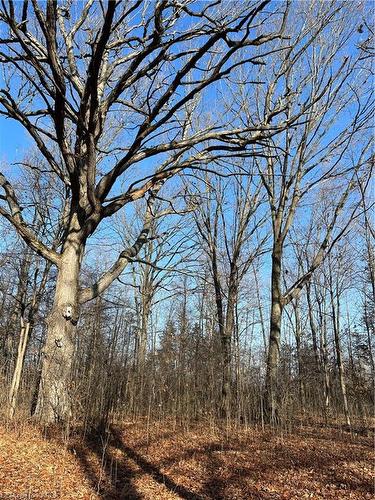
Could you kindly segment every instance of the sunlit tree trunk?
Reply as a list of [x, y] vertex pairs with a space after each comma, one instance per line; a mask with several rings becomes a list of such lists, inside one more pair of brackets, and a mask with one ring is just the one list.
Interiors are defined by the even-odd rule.
[[79, 275], [84, 249], [84, 244], [80, 235], [78, 224], [73, 222], [69, 233], [62, 250], [58, 272], [53, 306], [47, 321], [48, 328], [46, 342], [43, 353], [42, 371], [37, 404], [35, 413], [41, 421], [48, 423], [68, 420], [71, 415], [71, 372], [73, 361], [75, 342], [76, 325], [78, 320], [79, 298]]
[[9, 394], [9, 405], [8, 414], [9, 418], [13, 418], [15, 413], [18, 393], [22, 374], [25, 356], [29, 338], [30, 334], [30, 321], [25, 322], [21, 316], [21, 323], [20, 336], [16, 363], [13, 375], [12, 382]]
[[232, 286], [229, 290], [228, 295], [228, 299], [226, 313], [225, 326], [223, 330], [221, 339], [223, 368], [222, 373], [223, 380], [222, 381], [222, 410], [223, 414], [226, 418], [230, 418], [231, 410], [232, 390], [231, 386], [232, 376], [232, 340], [234, 335], [235, 323], [236, 292], [236, 287]]
[[[5, 360], [6, 372], [8, 376], [13, 373], [13, 378], [17, 366], [19, 353], [19, 347], [18, 350], [16, 362], [14, 366], [14, 354], [16, 343], [15, 341], [17, 326], [21, 320], [25, 307], [26, 296], [28, 287], [28, 279], [31, 263], [31, 253], [27, 248], [25, 255], [20, 261], [19, 276], [16, 295], [15, 298], [15, 305], [11, 315], [6, 329], [5, 338]], [[23, 329], [21, 324], [20, 332], [22, 335]], [[21, 340], [20, 340], [18, 345], [20, 347]]]
[[271, 284], [271, 305], [270, 328], [269, 348], [268, 353], [266, 379], [265, 402], [265, 410], [267, 418], [272, 421], [277, 421], [278, 417], [278, 404], [277, 397], [278, 375], [278, 368], [280, 352], [281, 325], [283, 308], [281, 288], [281, 281], [282, 273], [281, 266], [282, 250], [281, 245], [276, 241], [273, 248], [272, 257]]
[[312, 302], [311, 293], [311, 285], [312, 284], [308, 283], [306, 289], [306, 293], [308, 308], [308, 314], [310, 327], [312, 338], [315, 366], [317, 373], [321, 372], [320, 371], [320, 359], [318, 345], [318, 340], [317, 329], [314, 318], [314, 310]]
[[320, 334], [319, 338], [320, 348], [321, 370], [321, 377], [323, 389], [324, 409], [325, 418], [327, 421], [330, 411], [330, 383], [328, 361], [327, 334], [326, 307], [326, 303], [324, 297], [320, 297], [316, 290], [316, 298], [318, 306], [319, 316], [319, 330]]
[[373, 337], [374, 325], [371, 320], [370, 314], [368, 310], [368, 306], [365, 297], [364, 304], [364, 320], [366, 329], [367, 337], [367, 344], [369, 356], [372, 379], [373, 380], [375, 380], [375, 367], [373, 351], [372, 347], [373, 341]]
[[336, 359], [339, 376], [340, 387], [344, 410], [346, 422], [349, 427], [351, 424], [347, 395], [345, 372], [342, 353], [340, 334], [340, 299], [338, 289], [336, 292], [336, 298], [334, 295], [334, 291], [332, 287], [332, 282], [331, 280], [330, 292], [331, 298], [332, 320], [333, 324], [334, 338], [336, 354]]
[[296, 347], [297, 355], [298, 373], [298, 377], [299, 393], [301, 409], [303, 414], [305, 413], [305, 387], [303, 375], [303, 365], [301, 347], [302, 336], [302, 332], [300, 314], [299, 310], [300, 306], [298, 300], [293, 304], [295, 316], [295, 331]]

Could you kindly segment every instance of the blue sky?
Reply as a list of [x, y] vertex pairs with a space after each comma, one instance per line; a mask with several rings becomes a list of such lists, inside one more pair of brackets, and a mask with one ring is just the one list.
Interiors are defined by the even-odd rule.
[[22, 158], [32, 146], [32, 141], [23, 126], [13, 120], [5, 118], [4, 116], [0, 116], [0, 140], [1, 162], [5, 162], [9, 164]]
[[[5, 165], [5, 171], [10, 178], [17, 178], [18, 168], [14, 167], [8, 168], [10, 164], [18, 160], [22, 160], [32, 146], [32, 142], [27, 134], [21, 126], [12, 120], [0, 116], [0, 147], [2, 167]], [[114, 236], [110, 227], [111, 221], [105, 221], [102, 225], [99, 233], [101, 238], [105, 238], [104, 246], [105, 250], [105, 258], [110, 261], [117, 254], [116, 250], [110, 248], [113, 242]], [[267, 280], [269, 273], [268, 259], [262, 268], [262, 279]], [[216, 107], [220, 107], [220, 103], [213, 96], [215, 92], [211, 91], [211, 97], [208, 98], [208, 102], [215, 103]], [[91, 245], [93, 249], [96, 245], [98, 235], [94, 235]], [[349, 53], [355, 52], [355, 44], [348, 46]], [[149, 168], [157, 162], [156, 160], [144, 165], [147, 170]], [[355, 307], [355, 299], [354, 297], [349, 300], [353, 305], [353, 311]], [[132, 209], [129, 209], [128, 214], [130, 219], [132, 216]], [[101, 240], [101, 248], [103, 252], [103, 243]], [[357, 38], [361, 38], [359, 34]], [[328, 141], [329, 135], [326, 139]]]

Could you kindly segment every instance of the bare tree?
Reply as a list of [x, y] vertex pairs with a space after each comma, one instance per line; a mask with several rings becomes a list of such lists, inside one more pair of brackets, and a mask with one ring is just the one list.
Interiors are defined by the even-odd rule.
[[[285, 410], [292, 419], [301, 406], [306, 412], [345, 413], [347, 422], [366, 412], [371, 400], [369, 379], [374, 370], [373, 322], [374, 312], [373, 224], [371, 220], [370, 177], [373, 167], [372, 141], [373, 91], [371, 87], [371, 29], [359, 2], [227, 0], [127, 0], [0, 1], [0, 63], [3, 69], [0, 90], [0, 121], [12, 122], [9, 132], [25, 133], [37, 153], [10, 153], [0, 172], [1, 235], [8, 239], [0, 251], [0, 322], [5, 398], [10, 396], [10, 415], [14, 414], [18, 389], [30, 395], [36, 378], [40, 381], [35, 402], [37, 416], [45, 422], [67, 421], [75, 414], [88, 427], [108, 420], [112, 413], [181, 419], [226, 417], [240, 421], [278, 420]], [[345, 247], [339, 259], [337, 247], [348, 234], [358, 243], [358, 248]], [[344, 305], [354, 286], [359, 311]], [[353, 272], [347, 274], [346, 263], [350, 254]], [[6, 142], [8, 128], [2, 127]]]
[[249, 175], [243, 179], [232, 181], [219, 179], [206, 175], [199, 187], [202, 191], [195, 215], [195, 221], [201, 241], [201, 245], [207, 256], [215, 297], [217, 321], [221, 350], [222, 394], [221, 410], [224, 417], [229, 418], [231, 407], [231, 385], [232, 345], [236, 328], [236, 308], [240, 299], [239, 294], [240, 285], [252, 264], [264, 249], [264, 245], [267, 239], [267, 234], [260, 237], [261, 228], [264, 223], [264, 218], [257, 213], [262, 201], [260, 178], [252, 177], [249, 167]]
[[359, 184], [361, 195], [361, 206], [363, 211], [363, 215], [360, 227], [363, 239], [363, 250], [358, 257], [366, 263], [361, 274], [363, 278], [360, 286], [363, 293], [363, 318], [367, 339], [367, 348], [373, 382], [375, 384], [375, 365], [374, 360], [373, 345], [375, 322], [375, 258], [374, 254], [375, 234], [373, 219], [374, 206], [373, 202], [368, 193], [372, 191], [368, 189], [374, 181], [369, 179], [366, 183], [360, 182]]
[[[134, 304], [136, 323], [134, 353], [134, 375], [132, 379], [134, 393], [137, 394], [137, 401], [142, 407], [146, 371], [149, 367], [146, 362], [151, 341], [152, 311], [159, 304], [175, 298], [178, 294], [176, 290], [176, 277], [179, 273], [188, 274], [191, 249], [190, 238], [185, 233], [186, 220], [182, 217], [191, 210], [185, 206], [182, 210], [178, 208], [182, 197], [178, 195], [170, 196], [166, 203], [159, 195], [156, 203], [158, 215], [154, 217], [150, 228], [148, 241], [144, 244], [137, 256], [130, 260], [129, 272], [118, 279], [120, 283], [132, 288], [134, 293]], [[134, 237], [139, 228], [134, 219], [138, 219], [138, 223], [142, 224], [143, 207], [139, 204], [135, 208], [134, 218], [130, 224], [126, 219], [119, 217], [117, 228], [122, 245]], [[175, 216], [165, 219], [166, 214]], [[167, 207], [163, 209], [163, 205]]]
[[[53, 172], [56, 182], [66, 187], [67, 207], [60, 247], [56, 251], [37, 237], [22, 214], [22, 207], [10, 180], [1, 173], [0, 184], [2, 189], [0, 214], [10, 222], [28, 245], [58, 268], [55, 298], [49, 319], [37, 413], [44, 421], [65, 420], [70, 414], [69, 380], [74, 349], [74, 339], [80, 305], [94, 298], [108, 287], [123, 271], [130, 257], [134, 257], [147, 239], [154, 214], [154, 201], [165, 182], [185, 168], [199, 167], [201, 162], [235, 152], [240, 154], [285, 126], [285, 119], [271, 125], [268, 117], [255, 126], [249, 122], [238, 122], [235, 112], [225, 117], [213, 115], [207, 125], [196, 128], [193, 122], [194, 112], [201, 114], [210, 101], [207, 90], [221, 80], [226, 80], [242, 66], [264, 64], [270, 51], [269, 43], [283, 35], [287, 5], [279, 4], [273, 12], [266, 10], [269, 1], [236, 3], [230, 9], [215, 2], [202, 3], [161, 0], [153, 4], [136, 0], [129, 2], [108, 1], [104, 7], [103, 2], [61, 3], [51, 0], [44, 5], [35, 0], [15, 3], [10, 0], [1, 4], [0, 19], [5, 38], [1, 39], [0, 61], [5, 68], [6, 78], [0, 93], [1, 114], [16, 121], [26, 130]], [[144, 225], [136, 240], [120, 253], [117, 261], [96, 283], [84, 290], [79, 289], [80, 272], [87, 242], [102, 221], [143, 196], [147, 199]], [[265, 29], [253, 38], [253, 24], [259, 24]], [[267, 18], [273, 18], [267, 30]]]
[[339, 375], [339, 381], [345, 416], [347, 425], [350, 426], [351, 422], [347, 393], [347, 385], [343, 357], [342, 346], [342, 342], [341, 338], [342, 334], [342, 329], [340, 319], [341, 298], [345, 284], [345, 273], [343, 273], [341, 267], [345, 262], [340, 252], [336, 257], [337, 269], [337, 273], [334, 272], [332, 262], [331, 255], [329, 255], [327, 261], [330, 298], [330, 303], [332, 315], [332, 323], [334, 335], [337, 367]]
[[[19, 390], [25, 359], [26, 352], [34, 324], [36, 314], [39, 308], [43, 293], [44, 293], [51, 265], [49, 261], [45, 261], [43, 269], [36, 268], [33, 274], [32, 285], [32, 293], [28, 303], [22, 304], [22, 311], [19, 318], [20, 322], [20, 331], [17, 355], [16, 361], [9, 393], [9, 403], [8, 414], [9, 418], [13, 418], [15, 414]], [[25, 256], [29, 256], [27, 251]]]
[[[270, 74], [267, 92], [263, 95], [259, 89], [257, 110], [260, 117], [276, 100], [287, 119], [304, 103], [309, 102], [310, 106], [299, 123], [287, 128], [285, 132], [266, 141], [265, 149], [267, 158], [257, 157], [258, 170], [268, 196], [270, 216], [272, 220], [273, 247], [272, 252], [270, 333], [265, 394], [265, 407], [268, 419], [277, 420], [278, 364], [280, 348], [282, 312], [285, 306], [298, 296], [314, 272], [323, 261], [333, 245], [345, 231], [345, 223], [340, 220], [345, 204], [352, 201], [352, 195], [357, 185], [357, 176], [368, 178], [372, 162], [369, 120], [374, 110], [371, 90], [367, 85], [368, 72], [364, 69], [360, 50], [351, 56], [346, 55], [344, 48], [348, 40], [357, 38], [356, 27], [349, 21], [352, 11], [342, 4], [338, 5], [325, 2], [313, 2], [309, 4], [301, 2], [288, 32], [299, 31], [288, 47], [274, 62], [274, 76], [265, 71], [265, 79]], [[329, 182], [337, 194], [331, 209], [331, 217], [324, 233], [320, 233], [320, 242], [308, 265], [294, 282], [288, 283], [286, 290], [282, 291], [282, 273], [285, 242], [298, 214], [304, 213], [304, 205], [315, 196], [320, 185]], [[357, 202], [352, 213], [359, 207]], [[342, 175], [342, 185], [338, 180]]]
[[[18, 345], [9, 393], [8, 417], [13, 418], [15, 413], [19, 389], [23, 372], [26, 353], [32, 334], [37, 315], [45, 294], [48, 280], [50, 276], [51, 263], [37, 255], [28, 247], [24, 247], [24, 243], [21, 239], [20, 256], [17, 291], [15, 298], [15, 306], [11, 315], [9, 333], [14, 335], [11, 343], [15, 344], [18, 339]], [[22, 201], [26, 211], [30, 213], [33, 230], [38, 237], [47, 237], [53, 247], [58, 244], [61, 228], [58, 222], [54, 220], [53, 211], [53, 205], [57, 200], [57, 193], [53, 186], [42, 185], [48, 179], [43, 179], [40, 170], [43, 166], [31, 151], [28, 156], [33, 158], [35, 169], [27, 172], [24, 178], [19, 179], [18, 184], [22, 192]], [[19, 336], [13, 330], [15, 324], [19, 325]]]

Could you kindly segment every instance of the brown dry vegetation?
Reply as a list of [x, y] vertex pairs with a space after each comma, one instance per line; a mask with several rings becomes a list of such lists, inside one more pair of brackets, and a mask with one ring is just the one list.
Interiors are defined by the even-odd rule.
[[372, 498], [373, 444], [371, 437], [330, 429], [299, 428], [286, 435], [252, 429], [228, 432], [217, 428], [198, 426], [189, 430], [177, 429], [165, 422], [149, 425], [129, 423], [113, 426], [104, 438], [84, 439], [77, 434], [64, 442], [57, 433], [43, 433], [32, 427], [0, 429], [0, 499], [77, 499], [196, 499], [355, 499]]

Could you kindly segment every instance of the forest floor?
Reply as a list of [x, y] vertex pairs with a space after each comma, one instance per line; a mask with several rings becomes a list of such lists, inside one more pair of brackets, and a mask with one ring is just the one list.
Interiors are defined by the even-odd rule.
[[195, 499], [247, 499], [332, 499], [336, 500], [373, 498], [374, 447], [371, 437], [330, 428], [297, 428], [291, 433], [286, 434], [250, 429], [229, 432], [210, 426], [197, 426], [186, 430], [176, 429], [172, 424], [158, 423], [150, 425], [128, 423], [114, 426], [105, 438], [93, 440], [83, 439], [77, 435], [64, 442], [56, 431], [48, 436], [33, 426], [0, 427], [0, 500], [87, 499], [146, 499], [150, 500]]

